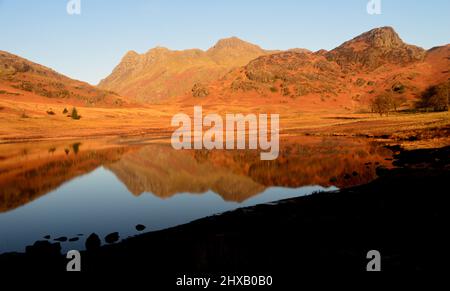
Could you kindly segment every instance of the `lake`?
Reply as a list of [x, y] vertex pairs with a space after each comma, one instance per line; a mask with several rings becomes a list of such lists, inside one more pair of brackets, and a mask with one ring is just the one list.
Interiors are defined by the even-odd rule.
[[167, 141], [143, 138], [120, 138], [32, 142], [0, 144], [0, 253], [15, 251], [23, 252], [26, 246], [49, 235], [51, 241], [61, 238], [73, 241], [61, 242], [63, 250], [83, 249], [86, 238], [92, 233], [98, 234], [103, 239], [108, 233], [119, 232], [121, 239], [139, 234], [135, 227], [139, 224], [146, 225], [145, 231], [159, 230], [187, 223], [194, 220], [239, 208], [307, 195], [322, 191], [334, 191], [340, 188], [367, 183], [376, 178], [376, 168], [380, 166], [391, 167], [392, 151], [368, 140], [333, 137], [285, 137], [280, 140], [280, 153], [278, 159], [273, 161], [261, 161], [258, 151], [245, 150], [227, 151], [187, 150], [175, 151]]

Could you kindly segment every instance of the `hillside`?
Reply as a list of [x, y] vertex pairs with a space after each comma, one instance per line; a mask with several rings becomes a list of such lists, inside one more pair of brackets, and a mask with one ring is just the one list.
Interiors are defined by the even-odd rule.
[[355, 38], [330, 51], [321, 50], [316, 52], [298, 49], [261, 56], [245, 65], [230, 72], [223, 78], [204, 86], [201, 90], [208, 93], [204, 98], [191, 94], [181, 98], [182, 102], [196, 104], [242, 104], [263, 105], [292, 104], [301, 111], [344, 112], [369, 111], [369, 102], [376, 96], [388, 91], [399, 97], [405, 97], [404, 107], [410, 106], [427, 87], [448, 81], [450, 77], [450, 45], [437, 47], [427, 51], [421, 48], [404, 43], [392, 27], [383, 27], [374, 29]]
[[195, 49], [176, 51], [161, 47], [154, 48], [143, 54], [139, 54], [133, 51], [128, 52], [109, 76], [100, 82], [99, 87], [106, 90], [112, 90], [141, 102], [154, 102], [164, 100], [190, 92], [194, 85], [206, 83], [220, 78], [232, 69], [246, 64], [257, 57], [270, 53], [257, 46], [241, 40], [235, 37], [219, 40], [216, 45], [206, 51]]
[[125, 98], [121, 97], [115, 93], [99, 89], [84, 82], [71, 79], [48, 68], [7, 52], [0, 51], [0, 98], [28, 102], [55, 103], [95, 107], [117, 107], [125, 105], [127, 102]]
[[326, 56], [330, 61], [334, 61], [340, 65], [345, 69], [360, 69], [370, 71], [384, 65], [394, 64], [399, 65], [406, 65], [414, 62], [423, 60], [425, 56], [425, 50], [416, 46], [405, 44], [392, 27], [380, 27], [364, 33], [353, 39], [344, 43], [338, 47], [326, 54]]

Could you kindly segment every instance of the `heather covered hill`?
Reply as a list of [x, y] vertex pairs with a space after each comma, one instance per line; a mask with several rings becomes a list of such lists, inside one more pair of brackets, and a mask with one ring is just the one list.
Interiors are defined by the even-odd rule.
[[126, 99], [113, 92], [99, 89], [84, 82], [71, 79], [51, 69], [7, 52], [0, 51], [0, 98], [20, 101], [31, 102], [60, 103], [96, 107], [117, 107], [122, 106], [128, 103]]
[[139, 54], [133, 51], [128, 52], [109, 76], [100, 82], [99, 88], [112, 90], [141, 102], [152, 102], [166, 100], [172, 97], [182, 95], [190, 91], [196, 83], [206, 83], [218, 79], [234, 68], [245, 65], [250, 61], [269, 52], [257, 46], [241, 40], [235, 37], [219, 40], [216, 45], [206, 51], [195, 49], [176, 51], [161, 47], [154, 48], [143, 54]]

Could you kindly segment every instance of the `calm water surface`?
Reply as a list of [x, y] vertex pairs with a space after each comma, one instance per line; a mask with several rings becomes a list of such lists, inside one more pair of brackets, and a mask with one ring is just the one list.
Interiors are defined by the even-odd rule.
[[379, 165], [390, 166], [392, 154], [389, 150], [364, 140], [310, 137], [282, 139], [280, 157], [275, 161], [260, 161], [258, 151], [176, 151], [164, 143], [156, 143], [112, 141], [70, 141], [11, 144], [0, 145], [0, 252], [19, 251], [50, 234], [52, 240], [59, 237], [79, 238], [77, 242], [61, 242], [63, 250], [83, 249], [86, 237], [95, 232], [102, 238], [112, 232], [119, 232], [122, 239], [139, 233], [134, 227], [139, 223], [147, 226], [146, 231], [158, 230], [186, 223], [200, 218], [243, 207], [311, 194], [320, 191], [331, 191], [343, 187], [366, 183], [376, 178], [375, 170]]

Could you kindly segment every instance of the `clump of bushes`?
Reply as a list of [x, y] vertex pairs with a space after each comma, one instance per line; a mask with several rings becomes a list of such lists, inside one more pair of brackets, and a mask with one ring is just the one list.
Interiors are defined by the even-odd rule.
[[257, 86], [253, 83], [251, 81], [247, 81], [237, 80], [238, 81], [233, 81], [233, 83], [231, 85], [231, 89], [235, 91], [237, 91], [241, 90], [245, 92], [246, 91], [257, 89]]
[[428, 112], [429, 110], [436, 111], [445, 111], [449, 110], [450, 97], [449, 92], [450, 86], [450, 82], [435, 86], [431, 86], [426, 89], [421, 95], [419, 100], [416, 104], [416, 108], [421, 109], [426, 109]]
[[308, 95], [306, 94], [310, 93], [310, 91], [308, 87], [300, 84], [297, 84], [295, 87], [295, 92], [296, 96], [300, 97], [301, 96]]
[[291, 93], [289, 87], [284, 87], [283, 86], [282, 91], [283, 96], [289, 96]]
[[194, 97], [198, 97], [201, 98], [205, 97], [209, 95], [209, 91], [208, 88], [201, 84], [198, 84], [198, 83], [194, 85], [192, 89], [192, 94]]
[[355, 83], [358, 87], [364, 86], [366, 83], [367, 82], [363, 79], [362, 78], [358, 78]]
[[32, 92], [34, 88], [33, 84], [30, 82], [26, 81], [22, 81], [19, 85], [14, 85], [11, 87], [22, 90], [29, 92]]
[[270, 86], [270, 90], [273, 94], [274, 93], [278, 92], [278, 89], [277, 88], [272, 86], [271, 88]]

